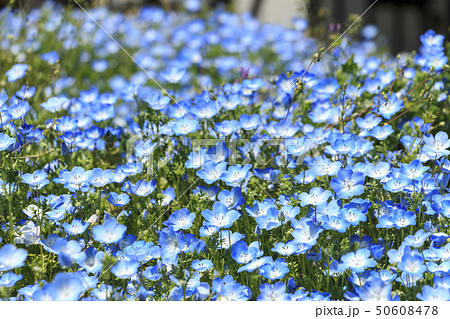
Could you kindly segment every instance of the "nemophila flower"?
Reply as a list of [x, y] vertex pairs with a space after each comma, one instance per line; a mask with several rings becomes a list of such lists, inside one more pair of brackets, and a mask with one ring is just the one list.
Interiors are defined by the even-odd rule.
[[47, 179], [48, 175], [47, 173], [41, 170], [36, 170], [31, 174], [27, 173], [22, 176], [22, 179], [23, 183], [30, 185], [32, 188], [39, 189], [48, 184], [49, 184], [49, 180]]
[[238, 283], [232, 283], [234, 284], [230, 284], [222, 285], [219, 292], [218, 293], [219, 295], [217, 300], [222, 301], [244, 301], [248, 300], [250, 296], [249, 297], [248, 287], [242, 285]]
[[314, 182], [317, 176], [312, 170], [305, 170], [307, 171], [303, 171], [298, 175], [294, 176], [294, 180], [300, 184], [308, 184]]
[[319, 220], [323, 223], [322, 225], [324, 229], [331, 230], [329, 229], [335, 230], [341, 233], [344, 233], [350, 225], [349, 221], [345, 219], [342, 215], [336, 216], [331, 216], [323, 215], [322, 217], [321, 215]]
[[89, 113], [90, 117], [96, 122], [100, 122], [109, 120], [114, 118], [116, 114], [115, 111], [114, 105], [110, 104], [100, 104], [93, 108], [91, 113]]
[[21, 274], [16, 274], [11, 272], [3, 274], [0, 278], [0, 287], [4, 287], [8, 288], [13, 287], [15, 286], [17, 282], [23, 278], [23, 275]]
[[365, 248], [363, 249], [359, 249], [355, 252], [349, 253], [341, 257], [342, 262], [343, 262], [342, 266], [347, 269], [349, 268], [353, 271], [357, 273], [363, 272], [367, 268], [374, 267], [378, 264], [374, 259], [370, 258], [370, 251]]
[[184, 208], [181, 209], [176, 211], [172, 213], [168, 220], [165, 222], [163, 222], [163, 225], [168, 226], [166, 227], [173, 226], [174, 231], [179, 231], [177, 230], [183, 229], [185, 230], [190, 228], [192, 225], [195, 218], [195, 213], [191, 213], [188, 209]]
[[227, 168], [227, 163], [225, 162], [216, 163], [211, 161], [207, 161], [209, 162], [204, 163], [202, 169], [197, 171], [196, 175], [206, 182], [207, 184], [211, 184], [219, 180]]
[[203, 272], [210, 269], [214, 266], [211, 260], [205, 259], [203, 260], [196, 260], [192, 261], [192, 265], [191, 266], [194, 270], [199, 272]]
[[398, 99], [396, 94], [389, 94], [387, 100], [382, 100], [378, 98], [375, 99], [376, 106], [378, 109], [378, 113], [384, 118], [388, 120], [390, 120], [393, 115], [399, 111], [404, 107], [403, 101], [400, 99]]
[[186, 69], [182, 68], [174, 67], [169, 67], [168, 69], [161, 73], [161, 76], [168, 82], [174, 84], [178, 83], [186, 73]]
[[[16, 92], [16, 96], [20, 99], [29, 99], [35, 95], [36, 89], [35, 87], [30, 87], [26, 85], [23, 85], [20, 90]], [[1, 98], [0, 100], [1, 102]]]
[[21, 119], [25, 117], [27, 113], [32, 109], [27, 101], [19, 101], [17, 102], [12, 104], [7, 108], [7, 112], [8, 112], [12, 119]]
[[139, 266], [140, 268], [140, 263], [136, 261], [132, 260], [128, 261], [123, 260], [119, 260], [111, 269], [111, 271], [116, 277], [121, 279], [125, 279], [129, 278], [137, 273]]
[[111, 180], [114, 174], [113, 171], [108, 169], [103, 171], [102, 169], [98, 168], [94, 168], [91, 172], [88, 182], [93, 186], [96, 187], [102, 187], [108, 184]]
[[74, 130], [77, 128], [78, 120], [75, 118], [68, 116], [63, 116], [58, 122], [56, 126], [57, 130], [63, 132], [69, 132]]
[[160, 272], [159, 273], [160, 262], [156, 265], [147, 267], [146, 270], [142, 272], [142, 274], [146, 279], [154, 281], [157, 281], [162, 278], [162, 276]]
[[74, 219], [71, 224], [67, 223], [65, 223], [62, 225], [66, 233], [72, 236], [76, 236], [80, 234], [82, 234], [86, 231], [90, 224], [91, 223], [86, 222], [85, 224], [81, 219]]
[[84, 256], [85, 257], [80, 260], [76, 260], [76, 261], [80, 267], [84, 268], [88, 273], [97, 274], [101, 271], [103, 266], [102, 261], [105, 255], [106, 254], [102, 251], [98, 251], [95, 247], [88, 247], [84, 252]]
[[229, 166], [228, 170], [221, 175], [220, 180], [224, 181], [228, 186], [232, 186], [234, 187], [239, 186], [239, 185], [244, 179], [248, 177], [252, 164], [247, 164], [243, 166], [238, 164], [239, 165]]
[[127, 228], [125, 225], [119, 224], [113, 219], [108, 219], [101, 225], [97, 225], [92, 228], [92, 233], [94, 240], [95, 240], [101, 243], [107, 244], [111, 244], [119, 242], [122, 238]]
[[433, 288], [433, 287], [426, 285], [422, 287], [422, 291], [421, 293], [417, 293], [416, 297], [420, 300], [423, 301], [449, 301], [450, 299], [450, 293], [449, 289], [438, 287]]
[[246, 236], [237, 232], [233, 233], [232, 231], [228, 230], [221, 230], [218, 237], [219, 239], [219, 243], [216, 248], [217, 249], [227, 249], [231, 247], [234, 244], [245, 237]]
[[420, 229], [413, 235], [409, 235], [404, 239], [403, 243], [406, 245], [417, 248], [422, 246], [427, 238], [431, 236], [431, 234], [430, 232], [426, 232], [422, 229]]
[[191, 113], [195, 114], [198, 118], [203, 119], [209, 119], [216, 115], [219, 111], [219, 106], [217, 102], [212, 100], [210, 101], [206, 101], [202, 100], [194, 105], [190, 110]]
[[107, 199], [113, 206], [117, 207], [121, 207], [126, 205], [129, 203], [130, 199], [129, 195], [124, 193], [120, 195], [114, 192], [110, 192], [112, 193], [109, 193], [109, 197]]
[[5, 73], [8, 78], [8, 82], [15, 82], [15, 81], [24, 77], [26, 72], [27, 71], [29, 66], [26, 64], [16, 64], [9, 70]]
[[178, 136], [182, 135], [186, 135], [190, 133], [196, 132], [199, 126], [197, 122], [189, 118], [184, 118], [174, 122], [171, 126], [171, 130]]
[[438, 159], [443, 156], [447, 156], [450, 154], [450, 150], [446, 150], [450, 147], [450, 140], [448, 137], [447, 133], [440, 131], [434, 137], [431, 135], [427, 135], [423, 136], [423, 141], [426, 143], [423, 147], [422, 152], [428, 156], [433, 159]]
[[260, 251], [258, 242], [255, 242], [249, 245], [244, 241], [238, 241], [231, 246], [231, 257], [239, 264], [246, 264], [250, 262], [256, 258], [261, 256], [262, 255], [262, 251]]
[[40, 289], [35, 291], [32, 296], [32, 299], [38, 301], [74, 301], [78, 300], [87, 288], [83, 282], [82, 278], [78, 272], [74, 273], [67, 273], [61, 272], [56, 274], [52, 282], [46, 284]]
[[239, 104], [242, 104], [242, 100], [239, 95], [240, 94], [231, 94], [225, 95], [220, 93], [217, 97], [217, 101], [220, 107], [222, 107], [227, 110], [232, 110], [236, 108]]
[[161, 258], [164, 264], [171, 264], [178, 265], [178, 255], [185, 246], [187, 244], [184, 240], [183, 235], [181, 231], [175, 231], [172, 226], [168, 226], [170, 227], [164, 229], [160, 232], [159, 241], [161, 248], [160, 250]]
[[395, 209], [390, 215], [389, 219], [394, 225], [397, 229], [398, 229], [412, 225], [416, 225], [416, 215], [414, 212], [401, 209]]
[[305, 137], [301, 137], [303, 138], [289, 139], [286, 142], [286, 147], [288, 154], [295, 156], [300, 156], [306, 153], [311, 147], [312, 141]]
[[383, 140], [385, 139], [394, 132], [394, 131], [391, 125], [387, 125], [380, 127], [381, 126], [376, 126], [370, 133], [370, 135], [378, 140]]
[[61, 176], [65, 183], [72, 184], [76, 186], [80, 186], [79, 185], [87, 182], [90, 177], [92, 173], [92, 171], [85, 171], [85, 168], [75, 166], [71, 171], [65, 171]]
[[291, 300], [291, 296], [287, 293], [286, 292], [286, 285], [282, 282], [278, 282], [272, 285], [270, 284], [262, 284], [260, 287], [260, 294], [257, 298], [258, 301], [289, 301]]
[[385, 162], [378, 162], [376, 165], [371, 163], [367, 163], [366, 166], [366, 172], [367, 176], [368, 176], [375, 179], [382, 179], [388, 175], [390, 173], [391, 169], [389, 163]]
[[297, 124], [287, 121], [283, 121], [276, 123], [273, 124], [273, 128], [275, 131], [275, 136], [282, 138], [291, 138], [298, 132], [299, 128]]
[[330, 185], [337, 194], [339, 198], [347, 199], [351, 197], [360, 195], [364, 193], [364, 174], [360, 172], [354, 172], [350, 169], [340, 169], [336, 178], [335, 176], [331, 181]]
[[260, 126], [261, 122], [261, 118], [260, 115], [256, 114], [249, 115], [247, 114], [241, 114], [239, 118], [239, 124], [242, 129], [247, 130], [253, 130]]
[[245, 200], [241, 192], [241, 188], [237, 187], [234, 187], [231, 191], [227, 190], [222, 190], [218, 195], [218, 197], [219, 201], [226, 205], [229, 209], [233, 209], [244, 204]]
[[448, 273], [450, 270], [450, 261], [447, 260], [438, 264], [434, 262], [428, 262], [426, 263], [427, 267], [427, 269], [429, 272], [438, 276], [441, 276]]
[[233, 133], [237, 133], [236, 132], [240, 127], [239, 122], [238, 122], [235, 120], [226, 120], [219, 123], [215, 123], [214, 126], [215, 131], [224, 136], [228, 136]]
[[301, 204], [303, 207], [308, 205], [312, 205], [315, 206], [323, 204], [327, 202], [328, 200], [332, 195], [331, 191], [327, 190], [323, 190], [323, 189], [319, 187], [315, 187], [310, 190], [309, 194], [307, 193], [303, 193], [299, 195], [299, 199], [301, 200]]
[[266, 264], [259, 268], [259, 274], [266, 278], [266, 279], [275, 280], [284, 278], [284, 277], [289, 271], [288, 264], [281, 258], [280, 258], [275, 261], [271, 263]]
[[163, 196], [163, 198], [160, 202], [159, 200], [159, 205], [163, 206], [167, 206], [168, 205], [174, 200], [176, 196], [174, 188], [170, 187], [165, 190], [162, 190], [161, 193]]
[[378, 278], [374, 278], [369, 281], [365, 283], [364, 287], [355, 287], [355, 292], [359, 297], [363, 301], [393, 301], [392, 294], [392, 284], [387, 284]]
[[417, 252], [412, 252], [410, 253], [406, 253], [401, 257], [401, 261], [397, 264], [398, 269], [402, 271], [405, 274], [412, 275], [416, 275], [420, 276], [427, 270], [425, 264], [424, 265], [424, 260], [421, 254]]
[[297, 252], [299, 249], [297, 245], [294, 241], [289, 241], [285, 243], [281, 242], [275, 243], [274, 247], [270, 249], [272, 250], [271, 251], [277, 252], [279, 254], [283, 256], [289, 256]]
[[214, 226], [220, 228], [228, 228], [240, 217], [240, 213], [235, 210], [229, 210], [227, 206], [220, 202], [215, 202], [213, 205], [213, 210], [207, 209], [202, 211], [202, 215], [206, 220], [203, 224]]
[[336, 152], [340, 154], [346, 154], [350, 152], [355, 147], [355, 143], [354, 139], [350, 138], [348, 139], [344, 139], [338, 138], [331, 144], [331, 148]]
[[306, 244], [313, 247], [316, 243], [319, 236], [322, 231], [323, 233], [323, 228], [317, 225], [312, 221], [307, 221], [303, 223], [294, 222], [294, 220], [291, 220], [292, 225], [294, 228], [292, 235], [294, 238], [293, 243], [299, 243]]
[[40, 56], [42, 60], [52, 65], [56, 63], [58, 60], [59, 59], [58, 54], [56, 51], [49, 51], [51, 52], [43, 53]]
[[424, 167], [420, 161], [416, 159], [409, 164], [401, 164], [400, 173], [407, 178], [411, 180], [416, 180], [414, 181], [421, 180], [423, 177], [425, 172], [431, 168], [427, 167]]
[[24, 262], [28, 255], [28, 252], [24, 249], [20, 248], [16, 248], [13, 244], [7, 244], [0, 248], [0, 271], [8, 271], [12, 269], [24, 266]]
[[76, 260], [82, 260], [85, 258], [85, 254], [82, 250], [80, 243], [75, 240], [68, 240], [64, 238], [58, 238], [50, 248], [58, 255], [58, 261], [62, 267], [71, 267]]
[[156, 188], [156, 181], [152, 180], [148, 182], [144, 180], [138, 180], [134, 186], [131, 182], [128, 182], [124, 183], [121, 189], [121, 190], [133, 195], [135, 195], [143, 197], [147, 196], [152, 193]]
[[[337, 174], [342, 166], [342, 163], [338, 161], [333, 162], [327, 158], [323, 157], [318, 157], [320, 158], [315, 158], [316, 161], [311, 163], [307, 162], [308, 167], [309, 166], [312, 173], [318, 176], [327, 176], [325, 175], [333, 176]], [[306, 163], [306, 159], [305, 157], [305, 161]]]
[[279, 211], [274, 207], [272, 207], [268, 209], [266, 214], [255, 218], [256, 221], [258, 225], [261, 229], [269, 230], [277, 227], [281, 225], [281, 222], [279, 218]]
[[360, 222], [364, 222], [367, 220], [367, 216], [359, 210], [355, 208], [349, 208], [351, 209], [343, 208], [340, 211], [340, 216], [345, 219], [351, 224], [349, 225], [357, 226]]

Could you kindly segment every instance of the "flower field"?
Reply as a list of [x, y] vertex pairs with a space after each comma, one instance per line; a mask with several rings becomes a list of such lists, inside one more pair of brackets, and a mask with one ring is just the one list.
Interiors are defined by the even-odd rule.
[[358, 23], [345, 34], [332, 31], [326, 40], [313, 38], [306, 20], [296, 17], [289, 27], [261, 23], [247, 14], [238, 15], [221, 9], [203, 10], [192, 1], [176, 13], [149, 6], [126, 14], [99, 7], [88, 9], [77, 6], [63, 8], [50, 2], [30, 11], [4, 9], [0, 13], [0, 292], [1, 300], [263, 300], [321, 301], [336, 300], [450, 300], [450, 184], [450, 121], [447, 41], [430, 29], [420, 38], [421, 46], [414, 52], [393, 56], [384, 49], [376, 27]]

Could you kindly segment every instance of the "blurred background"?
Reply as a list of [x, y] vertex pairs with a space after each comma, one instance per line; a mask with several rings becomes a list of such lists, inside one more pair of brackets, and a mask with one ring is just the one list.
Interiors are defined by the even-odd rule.
[[[376, 0], [191, 0], [76, 0], [84, 6], [106, 5], [121, 11], [128, 10], [145, 5], [156, 5], [176, 10], [180, 1], [189, 2], [201, 2], [201, 6], [210, 7], [223, 6], [230, 10], [237, 12], [249, 12], [254, 16], [265, 22], [287, 25], [291, 22], [293, 16], [301, 16], [307, 18], [310, 24], [310, 31], [317, 37], [326, 39], [329, 32], [340, 30], [342, 33], [349, 24]], [[381, 35], [383, 35], [392, 53], [416, 50], [420, 45], [419, 38], [427, 29], [432, 29], [448, 38], [450, 21], [450, 0], [379, 0], [364, 16], [362, 24], [372, 24], [378, 27]], [[0, 6], [11, 5], [15, 7], [36, 7], [43, 3], [43, 0], [0, 0]], [[57, 0], [55, 1], [66, 5], [74, 5], [73, 0]]]

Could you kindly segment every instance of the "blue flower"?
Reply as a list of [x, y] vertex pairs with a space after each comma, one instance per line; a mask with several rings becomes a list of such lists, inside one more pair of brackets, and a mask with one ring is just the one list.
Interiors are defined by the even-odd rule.
[[413, 235], [409, 235], [404, 239], [403, 243], [406, 245], [417, 248], [421, 247], [424, 243], [427, 238], [431, 236], [431, 234], [430, 232], [426, 232], [422, 229], [420, 229]]
[[332, 179], [330, 185], [337, 194], [339, 198], [347, 199], [354, 196], [360, 195], [364, 193], [364, 174], [360, 172], [354, 172], [350, 169], [342, 169], [338, 171], [338, 176]]
[[394, 131], [391, 125], [386, 125], [382, 127], [377, 126], [370, 132], [370, 136], [372, 136], [376, 138], [378, 140], [383, 140], [385, 139], [394, 132]]
[[420, 161], [416, 159], [409, 164], [401, 164], [400, 173], [408, 179], [417, 181], [423, 179], [424, 173], [430, 169], [429, 167], [424, 167]]
[[90, 224], [91, 223], [86, 222], [85, 224], [81, 219], [74, 219], [71, 224], [67, 223], [65, 223], [62, 225], [67, 234], [74, 236], [81, 234], [82, 234], [86, 231]]
[[123, 279], [127, 279], [136, 274], [140, 265], [141, 264], [137, 261], [132, 260], [128, 261], [123, 260], [120, 260], [111, 268], [111, 272], [118, 278]]
[[58, 254], [58, 261], [62, 267], [71, 267], [76, 260], [80, 261], [84, 260], [86, 256], [84, 252], [80, 251], [82, 250], [80, 243], [75, 240], [68, 240], [64, 238], [58, 238], [55, 242], [51, 247], [54, 253]]
[[374, 278], [365, 283], [363, 287], [355, 287], [355, 291], [358, 296], [364, 301], [393, 301], [392, 294], [392, 284], [387, 284], [378, 278]]
[[81, 278], [80, 273], [63, 273], [63, 272], [55, 275], [52, 283], [45, 284], [40, 290], [37, 290], [33, 293], [32, 298], [34, 300], [41, 301], [45, 300], [60, 301], [74, 301], [78, 300], [87, 288], [82, 279]]
[[309, 194], [307, 193], [303, 193], [299, 195], [299, 199], [301, 200], [301, 204], [303, 207], [308, 205], [312, 205], [315, 206], [323, 204], [327, 202], [328, 200], [332, 195], [331, 191], [327, 190], [323, 190], [323, 189], [319, 187], [315, 187], [310, 190]]
[[92, 228], [92, 234], [95, 240], [101, 243], [108, 244], [118, 243], [122, 238], [127, 228], [125, 225], [119, 224], [113, 219], [108, 219], [101, 225], [97, 225]]
[[278, 258], [275, 262], [266, 264], [259, 268], [259, 273], [264, 277], [267, 279], [273, 280], [282, 279], [289, 271], [288, 264], [282, 258]]
[[169, 68], [160, 74], [167, 82], [174, 84], [178, 83], [182, 78], [186, 72], [186, 70], [182, 68], [172, 67]]
[[351, 252], [341, 257], [343, 263], [342, 265], [345, 269], [349, 268], [353, 271], [357, 273], [364, 272], [365, 268], [374, 267], [378, 264], [374, 259], [370, 258], [369, 259], [370, 253], [369, 249], [363, 248], [365, 249], [359, 249], [355, 252]]
[[450, 140], [448, 137], [447, 133], [440, 131], [434, 137], [431, 135], [426, 135], [422, 137], [425, 143], [423, 147], [422, 152], [428, 156], [433, 159], [438, 159], [443, 156], [447, 156], [450, 154], [450, 150], [446, 150], [450, 147]]
[[240, 127], [239, 122], [238, 122], [235, 120], [226, 120], [219, 123], [215, 123], [214, 125], [215, 131], [224, 136], [228, 136], [233, 133], [236, 133], [237, 130], [241, 128]]
[[88, 273], [91, 273], [97, 275], [102, 270], [103, 266], [102, 261], [105, 255], [106, 254], [102, 251], [98, 251], [95, 247], [89, 247], [84, 251], [85, 255], [83, 256], [86, 257], [81, 259], [83, 260], [76, 260], [76, 261], [80, 267], [84, 268]]
[[218, 195], [218, 197], [219, 201], [226, 205], [229, 209], [233, 209], [244, 204], [245, 200], [241, 192], [241, 188], [237, 187], [234, 187], [231, 191], [227, 190], [222, 190]]
[[193, 106], [190, 110], [193, 114], [195, 114], [198, 118], [205, 119], [209, 119], [215, 116], [219, 111], [219, 106], [216, 101], [210, 100], [212, 101], [206, 101], [202, 100]]
[[319, 236], [322, 231], [323, 233], [323, 228], [319, 226], [315, 225], [314, 221], [309, 220], [303, 223], [293, 222], [296, 220], [292, 219], [292, 223], [294, 228], [295, 228], [291, 235], [294, 237], [293, 243], [300, 243], [305, 244], [311, 247], [315, 245]]
[[121, 207], [126, 205], [129, 203], [130, 199], [129, 195], [124, 193], [120, 195], [114, 192], [112, 192], [108, 195], [110, 196], [106, 199], [114, 206], [117, 207]]
[[10, 272], [3, 274], [0, 278], [0, 287], [5, 287], [7, 288], [14, 287], [17, 282], [23, 278], [23, 275], [20, 274], [18, 275], [14, 273]]
[[258, 242], [255, 242], [249, 245], [247, 245], [247, 243], [243, 241], [239, 241], [237, 242], [231, 246], [231, 257], [239, 264], [246, 264], [252, 261], [256, 258], [261, 256], [262, 255], [262, 251], [260, 251]]
[[235, 210], [229, 210], [227, 206], [220, 202], [215, 202], [213, 205], [213, 210], [207, 209], [202, 211], [202, 215], [206, 220], [203, 225], [210, 225], [215, 226], [219, 228], [228, 228], [240, 217], [240, 213]]
[[411, 275], [414, 276], [414, 275], [421, 276], [427, 269], [424, 263], [424, 260], [421, 254], [413, 251], [414, 252], [408, 253], [404, 252], [406, 253], [401, 257], [401, 262], [397, 262], [399, 263], [397, 265], [399, 270], [403, 271], [403, 274]]
[[389, 95], [387, 100], [376, 98], [375, 101], [377, 103], [378, 109], [379, 114], [384, 118], [388, 120], [390, 120], [392, 116], [393, 115], [399, 111], [404, 107], [403, 101], [400, 99], [398, 99], [396, 94], [393, 93]]
[[185, 230], [190, 228], [193, 224], [193, 222], [195, 218], [195, 213], [190, 213], [189, 209], [183, 208], [181, 209], [176, 211], [172, 213], [168, 220], [169, 221], [163, 222], [163, 225], [168, 226], [166, 227], [173, 226], [173, 231], [177, 231], [181, 229]]
[[114, 175], [113, 171], [108, 169], [104, 171], [102, 169], [98, 168], [94, 168], [91, 172], [88, 182], [93, 186], [96, 187], [102, 187], [110, 183]]
[[202, 169], [197, 171], [196, 175], [206, 182], [207, 184], [211, 184], [219, 180], [227, 168], [227, 163], [225, 162], [216, 163], [211, 161], [207, 161], [209, 162], [204, 163]]
[[64, 97], [51, 97], [45, 102], [41, 103], [41, 107], [53, 113], [60, 111], [64, 106], [68, 104], [68, 99]]
[[28, 68], [28, 65], [26, 64], [16, 64], [9, 70], [5, 73], [8, 78], [8, 82], [15, 82], [15, 81], [24, 77], [26, 72]]
[[323, 215], [322, 217], [321, 215], [319, 220], [323, 223], [323, 227], [328, 230], [331, 229], [335, 230], [341, 233], [344, 233], [350, 225], [349, 221], [345, 219], [342, 215], [335, 216], [331, 215], [332, 216]]
[[0, 271], [8, 271], [12, 269], [24, 266], [25, 264], [24, 262], [28, 255], [28, 252], [24, 249], [20, 248], [16, 248], [13, 244], [7, 244], [0, 248]]
[[171, 264], [178, 265], [178, 256], [182, 249], [185, 247], [186, 243], [184, 240], [183, 235], [181, 231], [175, 231], [172, 226], [168, 226], [170, 227], [164, 229], [160, 232], [159, 241], [161, 248], [160, 252], [163, 263], [167, 264]]
[[27, 101], [19, 101], [15, 103], [14, 103], [7, 108], [7, 110], [12, 119], [21, 119], [25, 117], [27, 113], [32, 109]]
[[199, 127], [198, 123], [195, 121], [191, 119], [187, 118], [182, 119], [172, 123], [171, 128], [172, 130], [177, 136], [182, 135], [186, 135], [190, 133], [196, 132]]
[[449, 289], [438, 287], [433, 288], [433, 287], [426, 285], [422, 287], [422, 291], [421, 293], [417, 293], [416, 297], [420, 300], [423, 301], [450, 301], [450, 293]]
[[36, 189], [40, 189], [46, 185], [49, 184], [49, 180], [47, 179], [48, 175], [47, 173], [41, 170], [36, 170], [31, 174], [27, 173], [22, 176], [22, 181], [27, 184]]
[[135, 195], [143, 197], [147, 196], [152, 193], [156, 188], [156, 181], [152, 180], [149, 182], [142, 180], [138, 180], [134, 186], [131, 182], [128, 182], [124, 183], [121, 189], [121, 190], [129, 193]]
[[375, 179], [382, 179], [387, 176], [390, 172], [391, 171], [389, 163], [385, 162], [380, 162], [375, 165], [371, 163], [367, 163], [366, 166], [366, 172], [367, 176], [368, 176]]
[[223, 181], [229, 186], [235, 187], [239, 185], [242, 181], [248, 177], [252, 164], [247, 164], [243, 166], [239, 165], [231, 166], [230, 166], [227, 171], [222, 174], [220, 178]]
[[286, 292], [286, 285], [282, 282], [278, 282], [272, 285], [270, 284], [262, 284], [260, 287], [260, 294], [257, 298], [258, 301], [289, 301], [291, 300], [291, 296], [287, 293]]
[[192, 263], [191, 267], [196, 271], [201, 272], [203, 272], [210, 269], [214, 266], [211, 260], [205, 259], [203, 260], [193, 260]]
[[85, 171], [85, 168], [75, 166], [72, 170], [73, 171], [67, 171], [63, 172], [61, 176], [65, 183], [72, 184], [76, 186], [80, 186], [79, 185], [87, 182], [90, 177], [92, 173], [92, 171]]

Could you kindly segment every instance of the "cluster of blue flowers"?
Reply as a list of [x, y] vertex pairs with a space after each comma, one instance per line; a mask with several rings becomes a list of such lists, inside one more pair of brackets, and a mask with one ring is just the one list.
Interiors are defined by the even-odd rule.
[[[167, 12], [150, 6], [128, 16], [100, 7], [85, 12], [66, 11], [49, 2], [27, 14], [5, 10], [1, 12], [0, 65], [7, 65], [0, 95], [0, 208], [0, 298], [7, 300], [437, 300], [450, 300], [449, 182], [450, 176], [450, 154], [447, 61], [443, 37], [430, 30], [422, 36], [419, 54], [394, 57], [377, 52], [378, 38], [373, 26], [363, 28], [361, 42], [347, 37], [317, 60], [318, 41], [308, 36], [306, 20], [295, 18], [290, 28], [260, 23], [249, 15], [237, 15], [218, 9], [201, 18], [199, 1], [186, 1], [185, 12]], [[115, 41], [131, 51], [124, 52]]]

